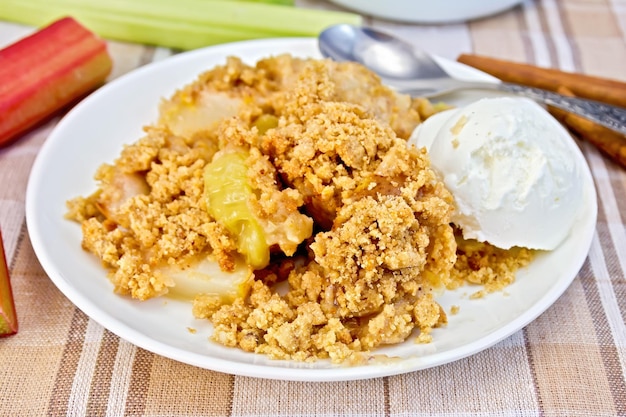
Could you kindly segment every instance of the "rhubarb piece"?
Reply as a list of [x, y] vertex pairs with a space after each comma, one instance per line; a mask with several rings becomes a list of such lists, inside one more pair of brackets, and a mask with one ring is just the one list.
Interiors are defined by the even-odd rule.
[[2, 236], [0, 232], [0, 337], [7, 336], [17, 333], [18, 329], [17, 317], [12, 292], [3, 244], [2, 243]]
[[227, 229], [236, 239], [238, 246], [238, 251], [245, 256], [247, 263], [256, 269], [262, 269], [268, 265], [270, 257], [270, 249], [266, 241], [265, 233], [261, 225], [250, 208], [249, 202], [253, 195], [253, 189], [247, 178], [247, 169], [245, 162], [248, 155], [246, 151], [237, 151], [219, 155], [211, 163], [206, 166], [204, 171], [205, 195], [208, 210], [215, 220]]
[[59, 20], [27, 37], [22, 39], [0, 51], [0, 145], [14, 139], [53, 114], [101, 85], [111, 71], [112, 61], [108, 53], [105, 42], [72, 18], [67, 17]]

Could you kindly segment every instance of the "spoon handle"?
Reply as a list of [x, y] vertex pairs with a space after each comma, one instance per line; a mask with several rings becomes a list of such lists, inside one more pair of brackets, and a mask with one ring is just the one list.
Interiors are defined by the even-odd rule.
[[626, 108], [619, 107], [592, 100], [575, 97], [570, 97], [550, 91], [512, 83], [498, 82], [467, 81], [450, 78], [440, 78], [431, 80], [394, 80], [389, 83], [399, 90], [407, 94], [432, 98], [461, 90], [494, 90], [527, 97], [537, 101], [583, 117], [626, 136]]
[[619, 107], [592, 100], [566, 96], [546, 90], [509, 83], [492, 84], [499, 90], [527, 97], [560, 109], [583, 117], [617, 132], [626, 135], [626, 108]]

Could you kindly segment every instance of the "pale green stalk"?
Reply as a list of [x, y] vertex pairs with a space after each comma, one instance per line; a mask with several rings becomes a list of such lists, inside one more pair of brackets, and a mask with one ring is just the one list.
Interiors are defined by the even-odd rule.
[[173, 2], [166, 0], [159, 1], [149, 0], [30, 0], [26, 2], [18, 0], [0, 0], [0, 19], [40, 26], [64, 16], [72, 16], [102, 37], [126, 41], [151, 44], [181, 49], [191, 49], [214, 44], [250, 39], [285, 36], [316, 36], [323, 28], [336, 23], [360, 24], [360, 17], [354, 14], [307, 9], [278, 5], [227, 0], [177, 0]]

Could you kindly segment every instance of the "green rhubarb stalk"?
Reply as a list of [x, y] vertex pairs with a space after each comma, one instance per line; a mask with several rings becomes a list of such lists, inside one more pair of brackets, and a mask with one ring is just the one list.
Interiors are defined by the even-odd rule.
[[359, 24], [362, 18], [355, 14], [331, 11], [298, 8], [272, 4], [223, 0], [179, 0], [175, 2], [144, 0], [129, 1], [125, 0], [33, 0], [26, 2], [19, 0], [0, 0], [0, 18], [37, 26], [66, 15], [73, 16], [102, 37], [126, 41], [158, 45], [181, 49], [192, 49], [213, 44], [251, 39], [285, 36], [315, 36], [325, 27], [339, 23]]
[[265, 32], [274, 34], [301, 35], [316, 36], [321, 29], [336, 23], [355, 23], [361, 19], [358, 15], [324, 10], [302, 9], [270, 4], [242, 2], [223, 0], [179, 0], [175, 2], [146, 0], [52, 0], [29, 0], [29, 4], [46, 7], [54, 7], [67, 14], [79, 13], [87, 10], [96, 13], [107, 13], [117, 16], [131, 16], [148, 19], [154, 19], [159, 22], [179, 22], [183, 24], [196, 24], [233, 29]]
[[[258, 38], [272, 35], [267, 35], [249, 31], [216, 27], [207, 28], [194, 24], [182, 24], [177, 22], [159, 21], [131, 16], [121, 16], [89, 11], [71, 13], [86, 26], [103, 38], [162, 46], [186, 50], [221, 43]], [[0, 10], [0, 18], [36, 26], [39, 26], [66, 14], [55, 10], [51, 10], [31, 4], [20, 4], [19, 8], [12, 8], [13, 13], [21, 12], [38, 13], [35, 19], [33, 14], [22, 20], [16, 15]], [[4, 0], [0, 0], [0, 2], [8, 3]]]

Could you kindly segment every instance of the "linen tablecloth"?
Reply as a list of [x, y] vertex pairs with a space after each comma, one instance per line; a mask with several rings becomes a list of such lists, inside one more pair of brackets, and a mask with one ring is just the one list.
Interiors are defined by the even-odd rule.
[[[145, 351], [112, 334], [77, 309], [53, 284], [39, 264], [31, 246], [25, 220], [25, 193], [31, 167], [42, 144], [58, 121], [58, 116], [0, 151], [0, 221], [20, 325], [19, 334], [0, 340], [0, 416], [106, 416], [319, 415], [450, 416], [454, 415], [583, 416], [626, 416], [626, 171], [600, 154], [591, 144], [580, 142], [593, 175], [598, 197], [598, 221], [590, 252], [575, 280], [554, 305], [531, 324], [486, 351], [446, 365], [401, 375], [360, 381], [311, 383], [260, 379], [228, 375], [183, 364]], [[453, 60], [461, 53], [474, 53], [626, 81], [626, 0], [543, 0], [523, 2], [520, 6], [500, 14], [467, 23], [443, 25], [402, 24], [365, 17], [366, 24], [390, 31], [428, 51]], [[165, 58], [177, 51], [110, 41], [110, 51], [116, 64], [109, 81], [146, 63]], [[0, 47], [30, 32], [32, 28], [0, 21]], [[300, 1], [300, 7], [337, 8], [323, 1]]]

